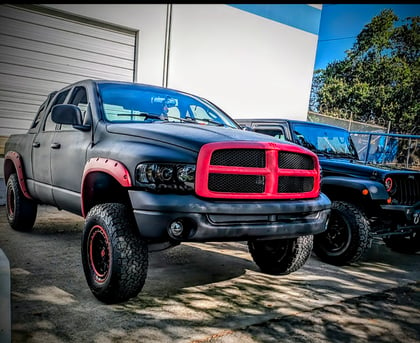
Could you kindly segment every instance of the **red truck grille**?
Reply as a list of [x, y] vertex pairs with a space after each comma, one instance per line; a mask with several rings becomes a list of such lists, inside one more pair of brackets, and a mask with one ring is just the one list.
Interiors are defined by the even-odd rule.
[[206, 144], [201, 148], [197, 162], [196, 183], [196, 193], [200, 196], [211, 198], [257, 199], [310, 198], [319, 196], [319, 164], [317, 155], [298, 146], [280, 143], [258, 142], [219, 142]]

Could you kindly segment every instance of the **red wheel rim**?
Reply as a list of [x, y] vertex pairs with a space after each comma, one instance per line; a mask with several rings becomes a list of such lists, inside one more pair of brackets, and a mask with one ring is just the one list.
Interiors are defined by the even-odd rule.
[[7, 191], [7, 212], [9, 217], [13, 217], [14, 216], [15, 208], [15, 199], [14, 192], [9, 188]]
[[107, 234], [105, 230], [99, 225], [95, 225], [92, 229], [89, 236], [88, 245], [89, 262], [92, 270], [94, 274], [95, 281], [100, 283], [105, 282], [108, 276], [110, 265], [110, 250], [109, 239]]

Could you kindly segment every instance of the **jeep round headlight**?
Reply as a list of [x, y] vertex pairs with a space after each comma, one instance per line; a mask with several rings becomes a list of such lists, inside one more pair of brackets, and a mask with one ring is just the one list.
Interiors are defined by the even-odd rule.
[[387, 192], [390, 192], [392, 190], [393, 186], [393, 181], [391, 177], [387, 177], [384, 182], [385, 186]]
[[173, 192], [190, 193], [194, 191], [195, 173], [195, 165], [189, 164], [152, 163], [140, 163], [136, 169], [136, 181], [137, 185], [143, 188], [160, 192]]

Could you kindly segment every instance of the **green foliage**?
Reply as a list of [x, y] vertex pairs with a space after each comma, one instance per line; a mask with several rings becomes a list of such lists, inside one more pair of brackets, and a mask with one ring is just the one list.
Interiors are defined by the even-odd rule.
[[386, 9], [365, 26], [358, 35], [353, 48], [346, 52], [346, 57], [340, 61], [335, 61], [327, 65], [326, 69], [316, 70], [314, 74], [310, 102], [310, 110], [320, 112], [338, 113], [344, 118], [362, 121], [372, 120], [379, 124], [384, 124], [391, 120], [391, 129], [395, 132], [420, 134], [420, 17], [407, 17], [399, 25], [399, 19], [392, 10]]

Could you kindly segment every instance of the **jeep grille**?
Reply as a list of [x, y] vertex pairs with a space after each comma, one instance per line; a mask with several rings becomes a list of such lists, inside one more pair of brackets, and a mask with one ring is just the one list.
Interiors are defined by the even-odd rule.
[[410, 175], [402, 174], [398, 175], [396, 174], [390, 175], [392, 179], [394, 184], [391, 190], [390, 194], [393, 199], [397, 200], [399, 205], [413, 205], [420, 201], [420, 172], [419, 175]]
[[210, 143], [203, 146], [199, 154], [196, 176], [196, 192], [199, 196], [214, 198], [259, 199], [306, 198], [313, 198], [319, 196], [319, 184], [320, 180], [318, 159], [315, 154], [300, 147], [282, 143], [221, 142], [217, 143]]

